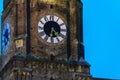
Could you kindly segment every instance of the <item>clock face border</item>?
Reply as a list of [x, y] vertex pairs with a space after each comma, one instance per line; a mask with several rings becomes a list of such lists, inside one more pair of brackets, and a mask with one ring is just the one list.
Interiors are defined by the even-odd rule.
[[2, 51], [6, 53], [9, 47], [10, 43], [10, 24], [8, 22], [4, 24], [4, 27], [2, 35]]
[[48, 43], [52, 43], [55, 44], [63, 41], [67, 34], [67, 28], [63, 20], [59, 17], [55, 15], [46, 15], [44, 16], [39, 20], [38, 25], [38, 33], [41, 38]]

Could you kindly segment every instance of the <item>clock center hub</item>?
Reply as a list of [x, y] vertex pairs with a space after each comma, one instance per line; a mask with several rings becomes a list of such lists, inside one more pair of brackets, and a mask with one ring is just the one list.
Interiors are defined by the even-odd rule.
[[60, 28], [58, 24], [56, 22], [52, 21], [48, 21], [44, 26], [44, 30], [46, 34], [50, 37], [57, 37], [60, 32]]

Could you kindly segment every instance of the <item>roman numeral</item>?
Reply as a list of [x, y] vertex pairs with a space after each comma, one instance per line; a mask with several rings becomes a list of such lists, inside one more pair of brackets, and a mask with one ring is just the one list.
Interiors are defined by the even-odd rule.
[[41, 20], [40, 22], [44, 25], [44, 24]]
[[62, 23], [58, 26], [62, 26], [66, 24]]
[[62, 32], [66, 32], [68, 30], [65, 29], [61, 29]]
[[58, 37], [56, 38], [58, 42], [60, 41]]
[[57, 23], [59, 21], [59, 17], [56, 21]]
[[50, 17], [50, 21], [54, 21], [54, 16], [52, 14]]
[[48, 17], [46, 16], [45, 15], [44, 19], [46, 22], [49, 21]]
[[60, 33], [59, 36], [63, 38], [64, 38], [64, 34]]
[[49, 37], [46, 35], [44, 39], [45, 40], [47, 41]]
[[51, 39], [51, 43], [54, 43], [54, 40], [52, 36]]
[[45, 32], [43, 31], [38, 33], [42, 36], [46, 35], [45, 34]]
[[39, 30], [43, 30], [44, 28], [40, 26], [38, 26]]
[[59, 36], [57, 37], [59, 41], [59, 42], [63, 40], [63, 38]]

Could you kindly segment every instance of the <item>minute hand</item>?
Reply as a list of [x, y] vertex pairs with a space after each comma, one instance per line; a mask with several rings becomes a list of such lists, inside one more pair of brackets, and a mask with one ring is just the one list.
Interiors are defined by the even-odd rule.
[[54, 27], [52, 27], [51, 30], [50, 37], [51, 37], [55, 36], [53, 35], [58, 36], [58, 32], [55, 31]]

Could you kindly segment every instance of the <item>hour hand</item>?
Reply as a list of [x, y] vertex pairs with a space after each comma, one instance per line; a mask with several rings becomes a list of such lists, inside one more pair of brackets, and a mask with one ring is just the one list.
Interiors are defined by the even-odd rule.
[[52, 35], [54, 34], [50, 33], [50, 37], [54, 36]]
[[55, 32], [55, 36], [58, 36], [58, 32]]

